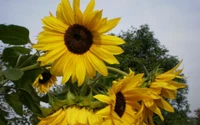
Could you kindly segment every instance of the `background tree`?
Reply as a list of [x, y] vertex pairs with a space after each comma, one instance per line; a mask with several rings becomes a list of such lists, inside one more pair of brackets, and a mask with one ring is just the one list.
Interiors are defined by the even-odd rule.
[[199, 108], [194, 111], [196, 116], [195, 117], [196, 125], [200, 125], [200, 108]]
[[[132, 27], [124, 33], [123, 30], [119, 36], [125, 40], [126, 44], [122, 45], [123, 50], [124, 48], [124, 53], [118, 56], [118, 60], [120, 61], [120, 65], [116, 66], [122, 70], [126, 71], [130, 68], [136, 72], [137, 73], [143, 73], [145, 72], [147, 74], [159, 65], [159, 67], [162, 67], [164, 72], [174, 67], [179, 61], [177, 57], [169, 54], [168, 52], [170, 52], [164, 46], [160, 44], [159, 40], [154, 37], [154, 33], [150, 30], [148, 25], [143, 25], [138, 29]], [[186, 115], [190, 112], [189, 107], [189, 105], [187, 100], [186, 95], [188, 92], [188, 88], [186, 88], [178, 91], [177, 97], [174, 101], [168, 100], [173, 106], [175, 110], [175, 113], [162, 112], [165, 119], [163, 123], [156, 115], [154, 118], [155, 124], [160, 125], [189, 125], [189, 120], [188, 122], [189, 117]], [[186, 83], [186, 80], [181, 81], [185, 83]]]

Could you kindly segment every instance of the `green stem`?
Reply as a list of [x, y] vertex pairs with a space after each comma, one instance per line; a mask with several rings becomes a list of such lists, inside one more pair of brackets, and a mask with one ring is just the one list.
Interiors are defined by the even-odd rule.
[[40, 67], [39, 62], [38, 62], [34, 64], [26, 67], [20, 68], [20, 70], [25, 71], [35, 69]]
[[108, 69], [121, 74], [127, 76], [125, 75], [129, 75], [127, 73], [118, 69], [113, 67], [107, 66]]
[[34, 56], [38, 53], [36, 53], [31, 56], [18, 67], [19, 68], [26, 64], [26, 63], [34, 57], [36, 57]]
[[84, 82], [81, 87], [80, 94], [82, 96], [86, 96], [87, 94], [88, 89], [89, 87], [88, 83], [89, 81], [87, 80], [90, 80], [86, 77]]
[[146, 67], [143, 65], [143, 67], [147, 75], [149, 75], [149, 73]]

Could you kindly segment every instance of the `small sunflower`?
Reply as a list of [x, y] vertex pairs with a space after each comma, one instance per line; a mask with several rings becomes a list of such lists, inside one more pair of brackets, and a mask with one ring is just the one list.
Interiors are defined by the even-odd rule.
[[186, 84], [180, 83], [174, 80], [176, 78], [184, 78], [179, 74], [181, 73], [183, 69], [179, 70], [176, 69], [180, 66], [180, 65], [182, 61], [180, 61], [175, 67], [168, 71], [162, 74], [157, 75], [155, 81], [150, 84], [150, 88], [154, 90], [159, 90], [160, 88], [161, 92], [160, 95], [167, 98], [172, 99], [174, 99], [175, 98], [177, 93], [177, 89], [181, 88], [185, 88], [186, 86]]
[[35, 48], [39, 50], [47, 51], [45, 54], [38, 58], [38, 61], [41, 61], [41, 65], [46, 65], [53, 62], [51, 69], [51, 73], [57, 76], [63, 76], [62, 83], [66, 83], [72, 76], [72, 81], [78, 80], [79, 87], [84, 82], [86, 74], [90, 78], [95, 76], [97, 71], [106, 77], [108, 73], [107, 68], [104, 62], [111, 64], [119, 64], [118, 60], [114, 56], [122, 53], [124, 51], [118, 46], [125, 43], [122, 39], [115, 36], [108, 35], [104, 34], [109, 31], [115, 27], [119, 23], [120, 18], [116, 18], [109, 20], [106, 18], [102, 18], [102, 10], [94, 10], [95, 0], [91, 0], [87, 6], [84, 12], [81, 12], [80, 7], [80, 0], [73, 0], [73, 6], [71, 7], [69, 0], [62, 0], [57, 9], [56, 16], [50, 15], [42, 20], [44, 25], [43, 30], [38, 37], [38, 43], [31, 47]]
[[111, 87], [108, 93], [108, 97], [107, 95], [99, 94], [94, 96], [94, 98], [98, 99], [100, 101], [108, 104], [107, 106], [96, 113], [98, 115], [105, 118], [104, 123], [105, 125], [109, 124], [110, 125], [120, 125], [118, 124], [128, 125], [135, 124], [133, 125], [139, 124], [143, 124], [136, 116], [136, 111], [131, 107], [137, 107], [139, 108], [140, 106], [138, 102], [139, 101], [141, 100], [140, 97], [145, 94], [146, 90], [138, 87], [141, 85], [143, 74], [134, 75], [133, 71], [132, 73], [131, 71], [130, 74], [123, 79], [118, 81], [113, 82], [112, 89]]
[[74, 107], [62, 108], [60, 109], [51, 115], [43, 118], [41, 117], [39, 117], [40, 122], [39, 123], [38, 125], [99, 125], [101, 124], [103, 119], [95, 115], [95, 113], [91, 110], [89, 110], [85, 108], [80, 108], [73, 106]]
[[37, 89], [37, 90], [40, 94], [45, 93], [47, 93], [51, 87], [55, 84], [56, 84], [57, 79], [56, 78], [55, 76], [51, 74], [49, 70], [46, 70], [44, 71], [37, 77], [32, 86], [36, 89]]

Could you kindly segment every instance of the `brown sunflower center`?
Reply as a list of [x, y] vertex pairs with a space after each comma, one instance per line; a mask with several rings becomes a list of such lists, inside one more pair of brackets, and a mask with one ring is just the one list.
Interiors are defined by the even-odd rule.
[[86, 28], [85, 27], [78, 24], [75, 24], [71, 26], [66, 30], [64, 37], [65, 44], [70, 52], [77, 54], [82, 54], [88, 51], [90, 48], [93, 42], [93, 37], [91, 32]]
[[51, 75], [49, 71], [48, 72], [46, 71], [41, 74], [43, 78], [44, 79], [39, 79], [39, 83], [44, 84], [50, 80], [52, 75]]
[[126, 105], [125, 99], [122, 93], [120, 92], [119, 91], [116, 95], [116, 102], [114, 111], [121, 117], [122, 117], [125, 111]]

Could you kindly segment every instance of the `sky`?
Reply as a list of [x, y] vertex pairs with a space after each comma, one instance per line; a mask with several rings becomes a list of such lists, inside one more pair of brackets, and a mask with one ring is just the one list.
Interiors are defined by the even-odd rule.
[[[132, 26], [137, 28], [141, 25], [148, 24], [150, 28], [150, 30], [154, 32], [156, 38], [160, 41], [161, 45], [164, 45], [169, 51], [170, 55], [178, 56], [179, 60], [183, 59], [183, 64], [180, 66], [184, 68], [183, 74], [188, 77], [187, 82], [189, 88], [188, 99], [190, 106], [191, 112], [200, 107], [200, 97], [199, 99], [200, 89], [199, 77], [200, 65], [199, 67], [200, 61], [200, 40], [200, 0], [122, 0], [96, 0], [96, 5], [95, 9], [103, 9], [103, 16], [110, 18], [121, 17], [121, 20], [117, 27], [110, 32], [117, 34], [121, 31], [126, 31]], [[25, 27], [29, 29], [30, 33], [30, 38], [32, 42], [36, 43], [36, 38], [39, 32], [42, 31], [42, 26], [41, 19], [44, 17], [49, 15], [49, 11], [55, 14], [57, 6], [60, 1], [61, 0], [0, 0], [0, 24], [11, 24], [20, 25]], [[90, 0], [81, 0], [81, 9], [83, 10], [89, 1]], [[193, 113], [190, 115], [194, 115]]]

